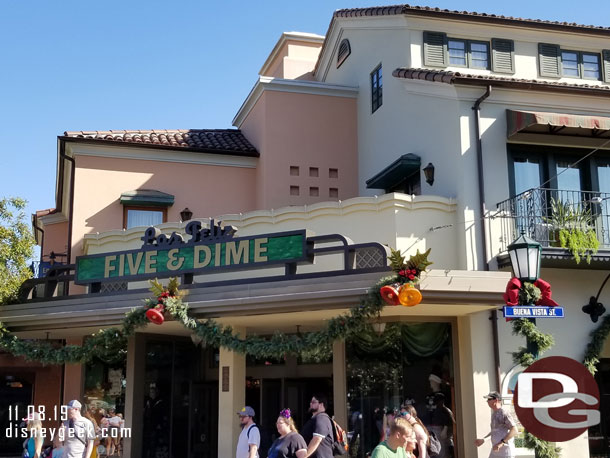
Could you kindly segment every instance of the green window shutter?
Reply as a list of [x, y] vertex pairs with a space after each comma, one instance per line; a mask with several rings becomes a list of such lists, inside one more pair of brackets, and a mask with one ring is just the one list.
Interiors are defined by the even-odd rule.
[[558, 45], [542, 43], [539, 43], [538, 47], [539, 49], [539, 60], [540, 76], [557, 77], [561, 77], [560, 53], [560, 49]]
[[429, 66], [433, 66], [446, 67], [446, 34], [439, 32], [430, 32], [424, 31], [423, 35], [424, 41], [424, 65]]
[[606, 82], [610, 83], [610, 50], [603, 50], [602, 52], [603, 68], [603, 81]]
[[514, 66], [514, 43], [512, 40], [492, 38], [492, 71], [502, 73], [515, 73]]

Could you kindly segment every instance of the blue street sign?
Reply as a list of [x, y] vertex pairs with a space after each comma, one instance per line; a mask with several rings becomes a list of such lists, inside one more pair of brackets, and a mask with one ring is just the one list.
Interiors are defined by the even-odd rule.
[[530, 306], [505, 306], [503, 308], [504, 318], [564, 318], [564, 307]]

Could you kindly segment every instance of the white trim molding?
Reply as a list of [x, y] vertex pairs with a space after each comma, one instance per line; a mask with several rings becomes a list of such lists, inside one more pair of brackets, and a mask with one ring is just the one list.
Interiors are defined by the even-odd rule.
[[85, 143], [79, 144], [77, 141], [68, 143], [66, 147], [68, 153], [73, 156], [90, 156], [125, 159], [143, 160], [178, 163], [249, 168], [256, 168], [259, 159], [255, 157], [244, 157], [235, 155], [223, 154], [204, 153], [174, 150], [169, 153], [167, 149], [160, 149], [135, 147], [126, 147], [124, 144], [120, 146], [111, 145], [93, 145], [89, 143]]
[[272, 91], [336, 97], [357, 98], [359, 90], [358, 87], [329, 84], [312, 81], [308, 81], [284, 79], [263, 76], [259, 76], [258, 80], [239, 109], [232, 122], [233, 126], [240, 128], [240, 127], [263, 93], [265, 91]]

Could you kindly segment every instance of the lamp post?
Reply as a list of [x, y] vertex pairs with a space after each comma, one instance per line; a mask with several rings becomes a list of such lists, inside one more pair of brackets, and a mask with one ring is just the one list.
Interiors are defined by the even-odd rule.
[[[541, 245], [534, 240], [526, 236], [522, 232], [521, 236], [508, 246], [508, 251], [514, 276], [522, 282], [534, 282], [539, 278], [541, 253], [542, 249]], [[527, 339], [526, 344], [527, 350], [537, 358], [539, 353], [538, 344]], [[534, 324], [536, 324], [536, 319], [532, 318], [527, 319]]]
[[540, 266], [540, 261], [542, 248], [539, 243], [521, 233], [521, 236], [508, 246], [508, 251], [514, 276], [524, 282], [534, 282], [539, 278]]

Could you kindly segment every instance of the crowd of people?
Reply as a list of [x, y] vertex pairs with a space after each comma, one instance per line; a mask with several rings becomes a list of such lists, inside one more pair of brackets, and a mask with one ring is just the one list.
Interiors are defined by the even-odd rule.
[[[445, 396], [439, 392], [434, 395], [435, 407], [428, 426], [419, 418], [416, 410], [412, 403], [406, 403], [398, 409], [385, 413], [378, 443], [366, 456], [372, 458], [454, 458], [453, 430], [455, 423], [454, 415], [449, 408], [445, 406]], [[312, 416], [305, 424], [299, 434], [290, 409], [285, 409], [280, 412], [275, 424], [279, 435], [268, 450], [268, 458], [333, 458], [337, 439], [332, 420], [326, 412], [328, 404], [327, 398], [318, 394], [311, 398], [309, 409]], [[503, 409], [500, 395], [496, 392], [492, 392], [485, 397], [492, 411], [491, 430], [487, 437], [491, 437], [492, 447], [489, 457], [514, 457], [514, 436], [519, 433], [516, 424], [508, 412]], [[242, 429], [237, 443], [236, 458], [259, 458], [260, 440], [260, 431], [254, 420], [255, 412], [251, 406], [245, 406], [238, 413]], [[474, 441], [477, 448], [485, 442], [484, 438]]]
[[[337, 439], [332, 420], [326, 411], [328, 402], [325, 396], [316, 395], [311, 398], [309, 409], [312, 416], [303, 426], [300, 434], [292, 417], [290, 409], [285, 409], [280, 412], [275, 425], [279, 435], [268, 450], [268, 458], [333, 458], [334, 454], [333, 445]], [[389, 412], [384, 415], [383, 428], [377, 445], [367, 456], [374, 458], [396, 457], [401, 458], [429, 458], [428, 451], [432, 444], [431, 439], [433, 435], [417, 415], [415, 408], [411, 405], [405, 405], [400, 410]], [[246, 406], [238, 413], [242, 430], [237, 443], [236, 458], [258, 458], [260, 446], [260, 431], [254, 420], [255, 412], [252, 407]], [[450, 437], [448, 430], [452, 430], [452, 424], [445, 432], [445, 437]], [[449, 457], [450, 455], [435, 454], [434, 456]]]
[[38, 413], [32, 413], [24, 421], [30, 436], [23, 443], [23, 458], [103, 458], [115, 456], [122, 457], [122, 436], [121, 431], [124, 427], [124, 421], [121, 413], [116, 413], [114, 408], [109, 408], [107, 412], [103, 409], [92, 409], [82, 412], [82, 404], [77, 400], [72, 400], [66, 405], [67, 419], [58, 426], [50, 444], [45, 445], [45, 440], [49, 440], [48, 435], [41, 434], [42, 422]]

